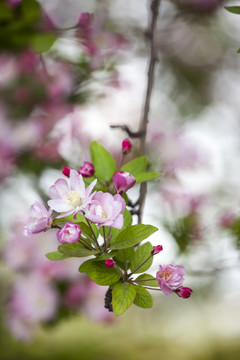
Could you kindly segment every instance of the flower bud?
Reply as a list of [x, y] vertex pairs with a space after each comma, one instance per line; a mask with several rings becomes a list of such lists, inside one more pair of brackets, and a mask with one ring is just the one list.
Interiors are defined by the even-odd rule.
[[119, 171], [113, 174], [113, 182], [115, 186], [117, 193], [121, 194], [125, 193], [131, 188], [135, 185], [136, 181], [133, 175], [132, 175], [127, 172]]
[[65, 244], [77, 242], [79, 239], [81, 234], [81, 230], [79, 225], [71, 222], [67, 222], [62, 229], [57, 232], [57, 238], [60, 243]]
[[132, 144], [129, 139], [127, 139], [127, 138], [123, 140], [122, 143], [122, 153], [124, 154], [128, 154], [126, 153], [130, 152], [131, 148], [132, 148]]
[[190, 288], [181, 286], [182, 287], [177, 288], [175, 291], [178, 296], [182, 298], [189, 298], [191, 294], [194, 291]]
[[156, 245], [158, 246], [154, 246], [152, 251], [151, 254], [154, 255], [155, 255], [162, 251], [163, 249], [162, 245]]
[[67, 166], [64, 166], [62, 170], [63, 175], [67, 176], [65, 177], [70, 177], [70, 172], [71, 168]]
[[85, 29], [90, 26], [92, 18], [92, 15], [91, 14], [87, 12], [84, 12], [80, 14], [78, 21], [78, 26], [83, 29]]
[[82, 176], [87, 178], [93, 176], [94, 172], [95, 172], [94, 165], [92, 163], [85, 161], [83, 166], [81, 166], [81, 167], [78, 171], [78, 173], [82, 175]]
[[105, 263], [106, 267], [111, 268], [115, 265], [115, 263], [112, 259], [109, 259], [105, 260]]

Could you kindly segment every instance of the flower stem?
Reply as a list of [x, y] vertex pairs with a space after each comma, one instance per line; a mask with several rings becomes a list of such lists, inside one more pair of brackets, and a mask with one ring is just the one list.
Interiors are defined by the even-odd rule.
[[128, 273], [128, 277], [129, 277], [134, 273], [146, 263], [153, 255], [151, 253], [148, 258], [142, 263], [138, 266], [129, 274]]
[[92, 228], [90, 221], [87, 219], [86, 219], [90, 229], [92, 231], [93, 237], [94, 242], [98, 250], [102, 251], [101, 247], [100, 247], [95, 234]]
[[146, 279], [132, 280], [135, 282], [139, 282], [152, 281], [157, 280], [154, 278], [148, 278], [150, 279]]

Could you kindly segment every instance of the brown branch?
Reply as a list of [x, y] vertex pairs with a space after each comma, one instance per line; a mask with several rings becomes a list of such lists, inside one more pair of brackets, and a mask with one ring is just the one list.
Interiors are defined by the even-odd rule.
[[[155, 30], [156, 30], [157, 21], [159, 10], [160, 0], [152, 0], [151, 5], [151, 13], [150, 28], [148, 32], [150, 41], [150, 45], [151, 49], [149, 65], [148, 70], [148, 79], [145, 99], [142, 116], [139, 128], [139, 132], [140, 131], [144, 132], [140, 139], [141, 154], [145, 156], [146, 150], [146, 142], [147, 126], [148, 122], [151, 96], [154, 82], [154, 72], [157, 59], [156, 38]], [[147, 190], [147, 183], [145, 182], [141, 184], [140, 189], [139, 206], [138, 223], [142, 223], [142, 216]]]
[[140, 138], [144, 136], [144, 130], [140, 129], [139, 131], [135, 132], [131, 131], [127, 125], [110, 125], [110, 128], [115, 129], [120, 129], [126, 132], [130, 138]]

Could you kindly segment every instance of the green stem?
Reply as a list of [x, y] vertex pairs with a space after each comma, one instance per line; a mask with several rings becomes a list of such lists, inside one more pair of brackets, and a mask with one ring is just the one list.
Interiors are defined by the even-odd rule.
[[84, 238], [80, 237], [79, 242], [80, 242], [86, 247], [91, 250], [95, 250], [94, 249]]
[[134, 273], [146, 263], [153, 255], [151, 253], [148, 258], [141, 264], [134, 269], [129, 275], [128, 273], [128, 277], [129, 277]]
[[159, 288], [153, 288], [144, 286], [144, 288], [150, 290], [161, 291], [161, 289]]
[[95, 234], [92, 228], [90, 221], [87, 219], [86, 219], [90, 229], [92, 231], [93, 237], [94, 242], [98, 249], [98, 250], [102, 251], [101, 247], [100, 247]]
[[105, 226], [103, 226], [103, 231], [104, 245], [104, 251], [108, 250], [107, 249], [106, 236], [105, 230]]
[[140, 282], [151, 281], [157, 280], [155, 278], [149, 279], [151, 278], [147, 279], [142, 279], [136, 280], [138, 279], [132, 281], [136, 282]]
[[109, 227], [109, 228], [106, 240], [106, 250], [107, 250], [110, 244], [111, 238], [111, 234], [110, 236], [111, 231], [111, 227]]

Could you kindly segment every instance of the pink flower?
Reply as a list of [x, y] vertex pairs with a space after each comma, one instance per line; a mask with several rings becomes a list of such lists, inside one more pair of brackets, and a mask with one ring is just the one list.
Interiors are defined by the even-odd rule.
[[162, 245], [156, 245], [158, 246], [154, 246], [152, 251], [151, 254], [154, 255], [155, 255], [162, 251], [163, 249]]
[[112, 259], [109, 259], [105, 260], [105, 263], [106, 267], [111, 268], [115, 265], [115, 263]]
[[81, 234], [81, 230], [79, 225], [71, 222], [67, 222], [63, 227], [63, 228], [58, 231], [57, 234], [57, 238], [60, 243], [65, 244], [76, 242], [79, 240]]
[[122, 194], [126, 192], [135, 185], [136, 181], [132, 174], [127, 173], [129, 172], [117, 171], [119, 172], [115, 172], [112, 179], [116, 189], [117, 193]]
[[59, 214], [58, 218], [67, 216], [73, 213], [75, 218], [78, 212], [84, 212], [88, 207], [95, 193], [91, 193], [97, 181], [96, 178], [85, 190], [85, 184], [83, 180], [81, 175], [76, 171], [72, 169], [70, 171], [70, 187], [65, 179], [58, 179], [53, 186], [51, 186], [49, 190], [49, 194], [52, 199], [48, 201], [48, 204], [52, 210], [64, 213], [60, 215]]
[[177, 288], [175, 291], [178, 296], [182, 298], [189, 298], [191, 294], [194, 291], [190, 288], [181, 286], [182, 287]]
[[92, 163], [85, 161], [83, 166], [81, 166], [81, 167], [78, 171], [78, 173], [82, 175], [82, 176], [87, 178], [92, 176], [94, 174], [95, 168], [94, 170], [94, 165]]
[[127, 139], [127, 138], [123, 140], [122, 143], [122, 150], [123, 154], [127, 154], [131, 149], [132, 148], [132, 144], [129, 139]]
[[90, 13], [86, 12], [82, 12], [79, 17], [78, 22], [78, 26], [83, 29], [85, 29], [91, 26], [92, 20], [92, 15]]
[[118, 194], [113, 196], [109, 193], [104, 193], [100, 191], [95, 194], [91, 203], [89, 207], [89, 210], [86, 216], [87, 219], [98, 225], [98, 227], [103, 226], [109, 226], [114, 228], [121, 229], [124, 223], [123, 216], [122, 214], [124, 210], [126, 205], [124, 199]]
[[161, 266], [160, 264], [159, 269], [159, 270], [156, 275], [156, 279], [163, 293], [167, 296], [171, 296], [175, 288], [177, 288], [182, 285], [182, 284], [184, 280], [185, 271], [183, 266], [179, 266], [169, 265]]
[[66, 177], [70, 177], [70, 172], [71, 168], [67, 166], [64, 166], [62, 170], [62, 174], [66, 176]]
[[47, 212], [47, 210], [40, 202], [36, 201], [31, 205], [30, 210], [30, 217], [32, 221], [28, 224], [23, 227], [23, 233], [25, 236], [29, 236], [32, 234], [36, 234], [48, 229], [50, 227], [52, 210], [50, 208]]

